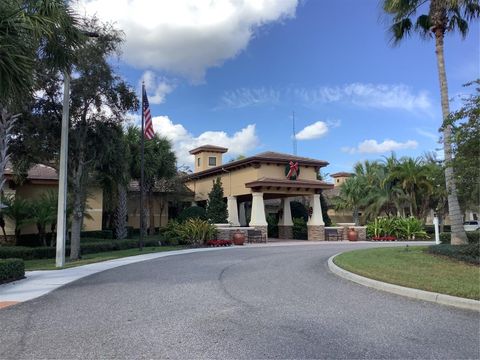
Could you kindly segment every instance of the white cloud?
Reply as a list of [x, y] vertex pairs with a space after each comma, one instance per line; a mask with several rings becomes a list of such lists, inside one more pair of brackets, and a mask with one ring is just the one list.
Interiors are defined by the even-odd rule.
[[141, 81], [144, 81], [148, 97], [149, 102], [153, 104], [160, 104], [164, 102], [167, 94], [171, 93], [174, 89], [174, 85], [166, 79], [158, 76], [152, 71], [149, 70], [144, 72], [141, 78]]
[[262, 88], [264, 87], [254, 89], [242, 88], [231, 91], [226, 91], [221, 99], [221, 107], [234, 108], [241, 108], [265, 104], [275, 104], [279, 103], [280, 99], [280, 92], [269, 88]]
[[301, 140], [307, 140], [320, 138], [328, 132], [328, 127], [326, 123], [322, 121], [318, 121], [314, 123], [307, 126], [295, 135], [296, 139]]
[[410, 111], [430, 111], [432, 104], [428, 92], [423, 90], [416, 93], [409, 87], [403, 84], [382, 84], [360, 83], [352, 83], [336, 87], [323, 87], [308, 90], [300, 89], [296, 90], [296, 95], [302, 100], [307, 103], [315, 103], [319, 102], [323, 103], [340, 102], [351, 103], [358, 106], [385, 109], [400, 109]]
[[256, 30], [263, 25], [295, 16], [298, 0], [180, 0], [164, 1], [138, 0], [78, 0], [77, 9], [80, 13], [94, 14], [103, 21], [116, 22], [118, 27], [125, 32], [124, 58], [130, 64], [138, 68], [164, 70], [185, 76], [195, 81], [202, 81], [206, 69], [220, 65], [226, 60], [234, 57], [247, 47]]
[[206, 131], [196, 137], [192, 134], [181, 124], [176, 124], [167, 116], [157, 116], [152, 119], [155, 132], [161, 136], [166, 137], [172, 141], [173, 147], [177, 156], [178, 165], [193, 165], [193, 156], [189, 154], [189, 150], [199, 146], [208, 144], [225, 147], [229, 149], [225, 156], [231, 155], [235, 156], [246, 153], [257, 147], [260, 143], [256, 131], [255, 125], [251, 124], [231, 135], [223, 131]]
[[266, 103], [295, 102], [308, 106], [320, 103], [331, 103], [340, 102], [363, 107], [383, 109], [397, 109], [415, 112], [416, 111], [431, 112], [432, 106], [432, 102], [427, 91], [421, 90], [417, 92], [413, 91], [410, 87], [404, 84], [382, 84], [360, 83], [352, 83], [339, 86], [324, 86], [309, 88], [285, 88], [281, 89], [265, 88], [256, 88], [248, 89], [244, 88], [225, 92], [220, 100], [221, 106], [226, 107], [236, 108], [256, 105], [260, 103]]
[[418, 145], [417, 141], [411, 140], [404, 142], [398, 142], [394, 140], [387, 139], [380, 143], [375, 140], [369, 139], [371, 140], [366, 140], [358, 144], [358, 147], [354, 148], [348, 147], [342, 147], [341, 150], [348, 153], [352, 154], [357, 153], [385, 153], [398, 150], [409, 149], [415, 149]]
[[420, 128], [417, 128], [415, 129], [417, 133], [423, 136], [431, 139], [438, 142], [440, 140], [440, 136], [438, 133], [436, 134], [432, 132], [424, 130]]

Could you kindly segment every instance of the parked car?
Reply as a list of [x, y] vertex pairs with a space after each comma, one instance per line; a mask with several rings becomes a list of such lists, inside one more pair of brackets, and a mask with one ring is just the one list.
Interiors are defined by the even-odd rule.
[[475, 231], [480, 229], [480, 222], [476, 220], [472, 221], [467, 221], [463, 223], [464, 229], [466, 231]]

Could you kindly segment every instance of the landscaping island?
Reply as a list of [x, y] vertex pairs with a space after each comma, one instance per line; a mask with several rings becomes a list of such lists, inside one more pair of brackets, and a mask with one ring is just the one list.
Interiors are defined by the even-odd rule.
[[427, 246], [401, 247], [365, 249], [346, 252], [334, 257], [334, 263], [338, 266], [353, 273], [373, 279], [402, 286], [471, 299], [480, 300], [480, 267], [477, 265], [440, 256], [429, 253]]

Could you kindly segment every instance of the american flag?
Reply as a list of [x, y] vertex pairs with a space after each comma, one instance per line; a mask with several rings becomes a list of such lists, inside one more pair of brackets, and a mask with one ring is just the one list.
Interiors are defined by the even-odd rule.
[[145, 138], [149, 140], [153, 138], [155, 134], [154, 133], [153, 125], [152, 120], [149, 104], [145, 87], [143, 87], [143, 110], [145, 125], [144, 134]]

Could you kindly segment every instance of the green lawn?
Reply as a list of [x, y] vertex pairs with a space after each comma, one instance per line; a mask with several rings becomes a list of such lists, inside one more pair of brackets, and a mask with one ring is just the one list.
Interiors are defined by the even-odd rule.
[[122, 250], [83, 255], [81, 260], [70, 262], [67, 261], [63, 268], [55, 268], [55, 259], [49, 259], [29, 260], [25, 261], [25, 270], [53, 270], [73, 267], [109, 260], [131, 256], [175, 250], [180, 250], [184, 248], [183, 246], [164, 246], [160, 247], [145, 247], [141, 252], [138, 248]]
[[335, 264], [349, 271], [369, 278], [403, 286], [472, 299], [480, 300], [480, 267], [466, 263], [430, 254], [423, 251], [428, 247], [420, 246], [410, 246], [407, 251], [406, 247], [381, 248], [357, 250], [344, 253], [334, 259]]

